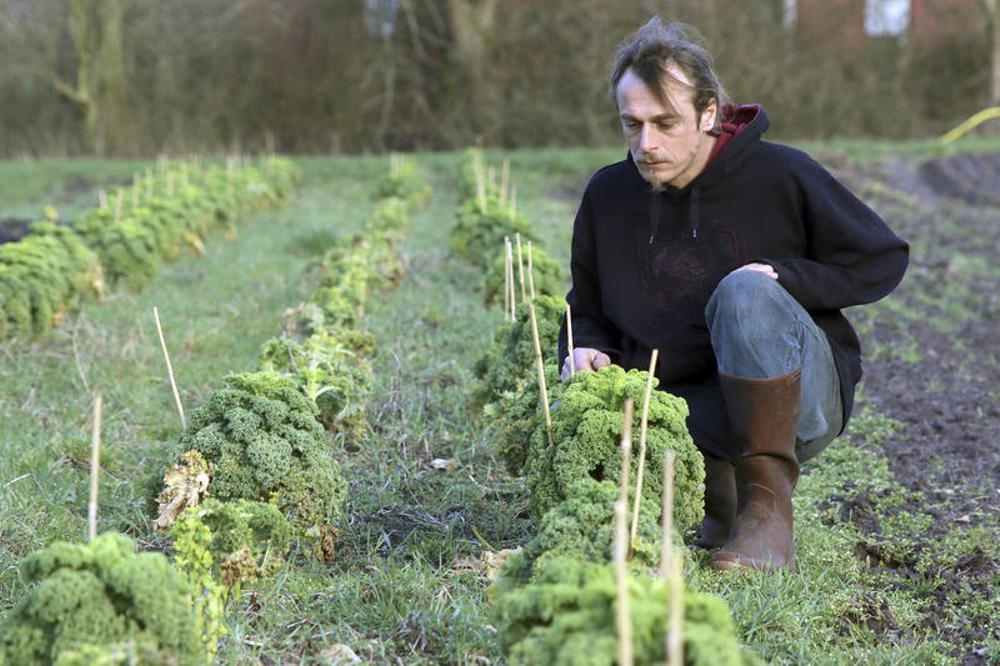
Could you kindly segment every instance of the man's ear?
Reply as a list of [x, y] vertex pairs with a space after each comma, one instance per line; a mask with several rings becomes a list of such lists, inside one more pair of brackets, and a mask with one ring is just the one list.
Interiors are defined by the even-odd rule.
[[713, 100], [705, 109], [701, 114], [699, 129], [703, 132], [709, 132], [715, 125], [716, 116], [718, 109], [717, 102]]

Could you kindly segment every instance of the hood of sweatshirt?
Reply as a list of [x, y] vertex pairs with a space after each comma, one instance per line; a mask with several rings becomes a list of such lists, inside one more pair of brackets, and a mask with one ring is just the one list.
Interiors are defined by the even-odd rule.
[[649, 243], [653, 243], [659, 228], [661, 197], [668, 197], [674, 200], [689, 198], [689, 224], [693, 238], [697, 238], [698, 228], [701, 222], [700, 206], [702, 189], [716, 184], [759, 148], [761, 137], [770, 125], [765, 109], [759, 104], [727, 105], [723, 108], [723, 116], [716, 142], [705, 167], [699, 175], [683, 188], [668, 187], [656, 192], [642, 177], [629, 152], [627, 159], [638, 185], [652, 197]]

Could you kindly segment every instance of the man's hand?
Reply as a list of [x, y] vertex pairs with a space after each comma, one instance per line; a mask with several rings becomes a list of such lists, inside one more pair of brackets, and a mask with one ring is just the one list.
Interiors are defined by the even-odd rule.
[[770, 265], [762, 263], [750, 263], [732, 271], [733, 273], [746, 270], [751, 270], [761, 272], [776, 280], [778, 279], [778, 275], [774, 268]]
[[[573, 350], [573, 355], [576, 372], [596, 370], [611, 364], [611, 360], [609, 356], [599, 350], [592, 348], [578, 347]], [[560, 379], [564, 381], [568, 379], [570, 375], [569, 358], [567, 357], [562, 368]]]

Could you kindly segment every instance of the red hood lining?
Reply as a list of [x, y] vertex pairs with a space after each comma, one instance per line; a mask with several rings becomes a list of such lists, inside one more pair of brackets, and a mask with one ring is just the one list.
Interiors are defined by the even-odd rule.
[[722, 112], [722, 120], [717, 138], [706, 165], [711, 163], [722, 151], [731, 140], [755, 120], [761, 108], [759, 104], [732, 105], [734, 104], [724, 105]]

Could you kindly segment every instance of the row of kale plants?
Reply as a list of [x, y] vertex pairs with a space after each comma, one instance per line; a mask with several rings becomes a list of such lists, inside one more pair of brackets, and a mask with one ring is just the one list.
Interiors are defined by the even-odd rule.
[[355, 443], [367, 429], [364, 404], [371, 377], [372, 336], [361, 329], [366, 300], [374, 291], [394, 287], [403, 275], [399, 247], [413, 214], [431, 193], [415, 163], [394, 160], [391, 172], [378, 187], [374, 208], [360, 231], [338, 241], [314, 266], [318, 284], [308, 301], [286, 312], [282, 334], [262, 344], [258, 370], [227, 376], [222, 387], [194, 412], [167, 457], [167, 467], [139, 481], [148, 499], [154, 527], [167, 535], [173, 563], [160, 553], [136, 553], [134, 541], [119, 533], [107, 532], [85, 544], [56, 543], [29, 556], [21, 564], [21, 574], [34, 587], [0, 625], [0, 664], [210, 664], [224, 632], [223, 614], [242, 589], [281, 570], [293, 552], [310, 553], [322, 561], [332, 560], [346, 487], [333, 447], [336, 437]]
[[[621, 498], [623, 409], [627, 400], [642, 406], [649, 374], [616, 366], [576, 374], [563, 384], [556, 363], [559, 330], [567, 309], [561, 290], [565, 288], [562, 268], [538, 247], [538, 237], [528, 220], [511, 205], [512, 196], [505, 192], [507, 167], [498, 186], [494, 169], [485, 169], [482, 151], [469, 150], [461, 164], [458, 181], [461, 198], [451, 239], [452, 252], [484, 271], [484, 304], [521, 302], [513, 306], [514, 317], [499, 327], [475, 371], [480, 380], [470, 399], [470, 409], [485, 422], [511, 475], [524, 475], [538, 532], [503, 563], [489, 590], [493, 617], [509, 664], [618, 664], [619, 639], [616, 622], [618, 588], [612, 563], [615, 526], [615, 503]], [[665, 631], [668, 625], [669, 584], [657, 571], [664, 537], [682, 548], [681, 534], [703, 518], [704, 463], [686, 428], [687, 405], [681, 398], [653, 390], [648, 407], [645, 470], [629, 552], [627, 585], [635, 664], [666, 663]], [[728, 606], [717, 596], [688, 591], [682, 592], [684, 664], [756, 664], [756, 656], [740, 647]], [[663, 535], [660, 527], [664, 456], [669, 449], [674, 455], [673, 534]], [[639, 457], [631, 455], [627, 477], [636, 478]], [[529, 288], [523, 292], [516, 286], [526, 269]], [[520, 239], [518, 258], [504, 239]], [[530, 243], [529, 269], [524, 268], [524, 244]], [[632, 507], [637, 488], [632, 487], [627, 506]], [[640, 410], [636, 410], [635, 431], [639, 431]], [[543, 372], [538, 371], [540, 349]]]
[[72, 225], [61, 225], [49, 220], [32, 223], [28, 235], [16, 242], [0, 245], [0, 340], [11, 338], [40, 338], [89, 298], [103, 300], [107, 288], [120, 283], [139, 290], [150, 280], [162, 262], [174, 258], [187, 246], [200, 254], [204, 252], [203, 240], [211, 230], [222, 227], [230, 234], [235, 232], [237, 221], [266, 207], [278, 205], [291, 196], [301, 174], [292, 161], [268, 156], [255, 163], [231, 157], [225, 165], [182, 162], [165, 163], [135, 178], [132, 185], [115, 188], [109, 194], [101, 193], [101, 206], [83, 213]]

